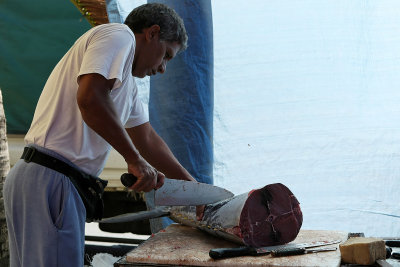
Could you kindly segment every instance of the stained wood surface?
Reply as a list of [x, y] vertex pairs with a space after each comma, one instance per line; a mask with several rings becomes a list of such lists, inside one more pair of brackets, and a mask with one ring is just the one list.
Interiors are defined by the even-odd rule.
[[[209, 257], [209, 250], [213, 248], [232, 247], [238, 247], [238, 245], [215, 237], [205, 233], [197, 229], [178, 224], [172, 224], [165, 229], [159, 232], [147, 240], [135, 249], [127, 254], [126, 261], [133, 264], [150, 265], [198, 266], [302, 266], [340, 266], [340, 250], [329, 252], [311, 253], [302, 255], [283, 257], [272, 257], [268, 255], [254, 257], [250, 256], [239, 257], [219, 260], [214, 260]], [[336, 240], [340, 239], [343, 243], [347, 238], [348, 232], [317, 230], [301, 230], [297, 238], [293, 242], [300, 243], [318, 241]], [[339, 244], [329, 246], [335, 246], [338, 248]]]

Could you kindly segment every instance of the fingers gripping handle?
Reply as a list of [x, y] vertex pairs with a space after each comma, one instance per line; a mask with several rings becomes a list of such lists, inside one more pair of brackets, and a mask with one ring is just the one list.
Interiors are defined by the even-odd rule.
[[128, 188], [135, 184], [137, 180], [137, 177], [130, 173], [125, 173], [123, 174], [122, 174], [120, 179], [122, 184], [126, 187], [128, 187]]

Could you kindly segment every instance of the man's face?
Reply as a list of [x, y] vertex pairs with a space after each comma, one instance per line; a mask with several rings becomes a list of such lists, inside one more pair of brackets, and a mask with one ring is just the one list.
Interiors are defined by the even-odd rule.
[[132, 75], [136, 77], [141, 78], [157, 74], [157, 72], [162, 73], [166, 72], [166, 66], [168, 61], [175, 57], [181, 47], [177, 42], [172, 43], [159, 40], [159, 35], [157, 31], [153, 33], [147, 33], [151, 35], [146, 41], [145, 45], [142, 46], [137, 54], [133, 63], [132, 70]]

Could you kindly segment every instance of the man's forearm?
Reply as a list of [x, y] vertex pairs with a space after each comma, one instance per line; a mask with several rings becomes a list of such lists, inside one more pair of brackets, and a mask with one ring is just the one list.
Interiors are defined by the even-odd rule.
[[168, 178], [184, 180], [194, 180], [194, 179], [185, 168], [181, 165], [167, 145], [159, 135], [155, 131], [149, 123], [133, 128], [127, 130], [130, 137], [131, 137], [134, 144], [140, 152], [141, 155], [153, 166], [157, 169], [165, 174]]

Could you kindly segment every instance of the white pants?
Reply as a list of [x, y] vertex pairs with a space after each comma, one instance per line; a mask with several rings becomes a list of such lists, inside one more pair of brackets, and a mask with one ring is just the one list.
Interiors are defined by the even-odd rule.
[[[32, 162], [28, 163], [20, 159], [7, 175], [4, 187], [4, 200], [10, 247], [10, 267], [82, 267], [84, 263], [84, 252], [85, 220], [86, 213], [85, 208], [79, 195], [68, 177], [60, 173]], [[40, 151], [72, 164], [59, 155], [49, 150], [35, 146]]]

